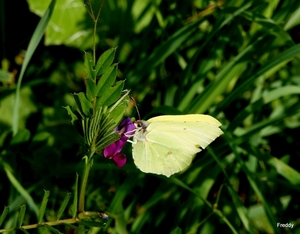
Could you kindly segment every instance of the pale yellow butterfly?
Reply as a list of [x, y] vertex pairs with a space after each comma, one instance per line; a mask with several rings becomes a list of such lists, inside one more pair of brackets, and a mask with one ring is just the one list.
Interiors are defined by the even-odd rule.
[[145, 121], [142, 120], [134, 122], [137, 128], [133, 136], [133, 157], [135, 165], [142, 171], [148, 173], [160, 174], [168, 177], [175, 173], [182, 171], [190, 165], [196, 153], [197, 153], [204, 149], [219, 136], [224, 132], [219, 128], [221, 124], [218, 120], [208, 115], [198, 114], [191, 114], [189, 115], [167, 115], [155, 117]]

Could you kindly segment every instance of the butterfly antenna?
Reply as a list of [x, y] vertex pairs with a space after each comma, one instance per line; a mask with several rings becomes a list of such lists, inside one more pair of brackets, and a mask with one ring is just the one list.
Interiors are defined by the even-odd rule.
[[134, 103], [134, 105], [136, 109], [138, 116], [139, 120], [141, 120], [139, 110], [138, 110], [136, 102], [134, 98], [130, 96], [130, 97]]

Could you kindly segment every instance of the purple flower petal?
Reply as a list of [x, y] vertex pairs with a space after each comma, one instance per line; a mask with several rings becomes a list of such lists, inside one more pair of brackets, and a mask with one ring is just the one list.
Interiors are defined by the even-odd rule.
[[121, 167], [124, 166], [127, 160], [125, 154], [121, 153], [120, 152], [124, 146], [130, 136], [131, 137], [134, 133], [136, 128], [134, 124], [129, 117], [126, 117], [115, 130], [120, 136], [120, 139], [108, 146], [103, 150], [103, 154], [105, 158], [107, 158], [112, 159], [117, 167]]
[[127, 160], [125, 154], [118, 152], [120, 153], [115, 154], [112, 158], [112, 159], [117, 167], [121, 167], [125, 165]]
[[114, 156], [115, 154], [119, 153], [127, 141], [128, 138], [124, 136], [123, 135], [120, 139], [108, 146], [104, 149], [103, 154], [105, 158], [110, 158]]
[[128, 117], [124, 119], [117, 128], [116, 130], [121, 136], [123, 135], [127, 137], [127, 138], [131, 137], [134, 133], [135, 128], [136, 128], [134, 124], [129, 117]]

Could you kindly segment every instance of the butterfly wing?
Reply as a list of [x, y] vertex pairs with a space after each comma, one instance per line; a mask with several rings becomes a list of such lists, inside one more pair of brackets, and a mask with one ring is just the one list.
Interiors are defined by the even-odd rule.
[[148, 173], [161, 174], [168, 177], [175, 173], [183, 170], [190, 165], [195, 154], [202, 150], [223, 132], [219, 128], [220, 124], [217, 120], [210, 116], [204, 115], [183, 115], [181, 116], [160, 116], [148, 120], [149, 124], [144, 135], [144, 139], [137, 141], [137, 143], [133, 145], [133, 156], [136, 166], [142, 171]]

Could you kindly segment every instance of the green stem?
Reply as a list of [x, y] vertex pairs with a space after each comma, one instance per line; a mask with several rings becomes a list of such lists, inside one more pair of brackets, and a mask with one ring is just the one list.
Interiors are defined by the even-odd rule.
[[[33, 229], [47, 225], [52, 226], [64, 224], [73, 224], [78, 222], [78, 219], [65, 219], [63, 220], [54, 221], [50, 222], [46, 222], [35, 224], [21, 226], [21, 228], [26, 229]], [[16, 230], [20, 228], [7, 228], [6, 229], [2, 229], [1, 228], [0, 233], [8, 232], [11, 232]]]
[[81, 186], [80, 191], [79, 200], [78, 209], [78, 213], [80, 213], [84, 212], [85, 198], [86, 189], [88, 180], [89, 173], [92, 165], [92, 160], [90, 156], [86, 160], [85, 167], [83, 173]]

